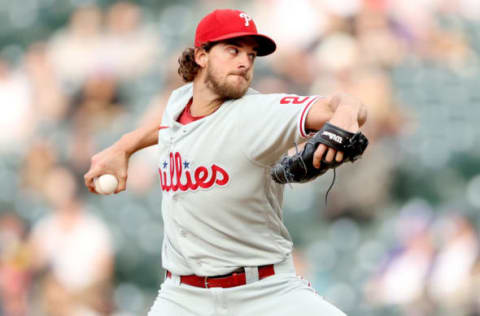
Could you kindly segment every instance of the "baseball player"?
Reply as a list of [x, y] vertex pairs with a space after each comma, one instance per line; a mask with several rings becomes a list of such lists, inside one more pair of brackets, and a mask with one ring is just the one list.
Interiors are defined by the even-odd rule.
[[[106, 173], [113, 174], [120, 180], [116, 193], [125, 190], [129, 157], [135, 152], [145, 147], [157, 144], [159, 154], [158, 171], [162, 193], [162, 211], [164, 226], [164, 236], [161, 260], [167, 276], [148, 315], [183, 316], [220, 316], [345, 315], [341, 311], [317, 295], [308, 282], [296, 276], [291, 254], [292, 241], [282, 221], [283, 185], [275, 183], [270, 176], [271, 167], [293, 144], [306, 140], [310, 132], [319, 130], [327, 122], [352, 133], [357, 132], [366, 119], [365, 107], [355, 98], [342, 94], [323, 97], [280, 94], [262, 94], [249, 88], [253, 75], [255, 58], [273, 53], [277, 45], [269, 37], [259, 34], [252, 18], [244, 12], [235, 10], [216, 10], [203, 18], [197, 26], [194, 47], [185, 50], [179, 60], [179, 74], [188, 83], [172, 92], [161, 118], [155, 125], [142, 127], [121, 137], [115, 144], [92, 157], [91, 168], [85, 176], [85, 184], [94, 193], [94, 178]], [[320, 144], [316, 150], [313, 159], [313, 167], [333, 161], [341, 162], [344, 153]]]

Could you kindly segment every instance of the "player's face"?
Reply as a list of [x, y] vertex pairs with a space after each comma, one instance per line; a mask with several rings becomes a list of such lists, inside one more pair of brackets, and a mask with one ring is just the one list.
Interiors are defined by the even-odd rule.
[[253, 75], [254, 61], [256, 57], [256, 50], [257, 44], [253, 39], [247, 38], [242, 38], [217, 44], [210, 50], [206, 70], [205, 85], [220, 97], [226, 99], [237, 99], [243, 96], [250, 85]]

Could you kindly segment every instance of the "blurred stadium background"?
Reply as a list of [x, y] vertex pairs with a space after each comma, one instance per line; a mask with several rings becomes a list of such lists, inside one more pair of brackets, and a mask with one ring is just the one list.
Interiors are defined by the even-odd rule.
[[176, 73], [176, 60], [183, 48], [192, 45], [195, 26], [201, 17], [217, 7], [245, 9], [256, 21], [258, 29], [276, 40], [279, 48], [273, 56], [257, 60], [253, 87], [260, 91], [318, 95], [342, 90], [358, 96], [369, 106], [369, 120], [364, 130], [373, 142], [360, 162], [340, 168], [326, 209], [323, 196], [333, 176], [329, 173], [311, 184], [286, 188], [285, 221], [296, 244], [295, 256], [298, 269], [320, 293], [350, 315], [480, 315], [480, 263], [479, 259], [480, 197], [480, 2], [476, 0], [343, 0], [167, 1], [145, 0], [132, 2], [69, 0], [0, 0], [0, 315], [145, 315], [163, 279], [160, 254], [163, 233], [160, 208], [161, 196], [157, 178], [155, 148], [145, 150], [132, 157], [127, 193], [105, 197], [88, 194], [82, 183], [92, 155], [114, 142], [119, 136], [154, 117], [172, 89], [182, 84]]

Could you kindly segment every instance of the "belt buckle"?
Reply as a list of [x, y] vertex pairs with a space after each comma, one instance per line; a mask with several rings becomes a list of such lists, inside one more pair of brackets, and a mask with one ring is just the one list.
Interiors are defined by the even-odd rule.
[[209, 288], [208, 285], [208, 276], [205, 276], [204, 278], [204, 282], [205, 288], [209, 289], [207, 288]]

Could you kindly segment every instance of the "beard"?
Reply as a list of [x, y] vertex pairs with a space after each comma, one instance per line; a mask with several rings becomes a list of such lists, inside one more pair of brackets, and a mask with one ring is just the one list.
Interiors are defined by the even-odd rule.
[[232, 75], [232, 74], [236, 75], [241, 76], [246, 80], [246, 84], [234, 84], [229, 82], [226, 78], [222, 81], [212, 65], [209, 63], [205, 80], [205, 85], [209, 88], [223, 100], [234, 99], [238, 99], [244, 96], [250, 85], [250, 76], [246, 73], [241, 72], [237, 73], [231, 73], [226, 76]]

